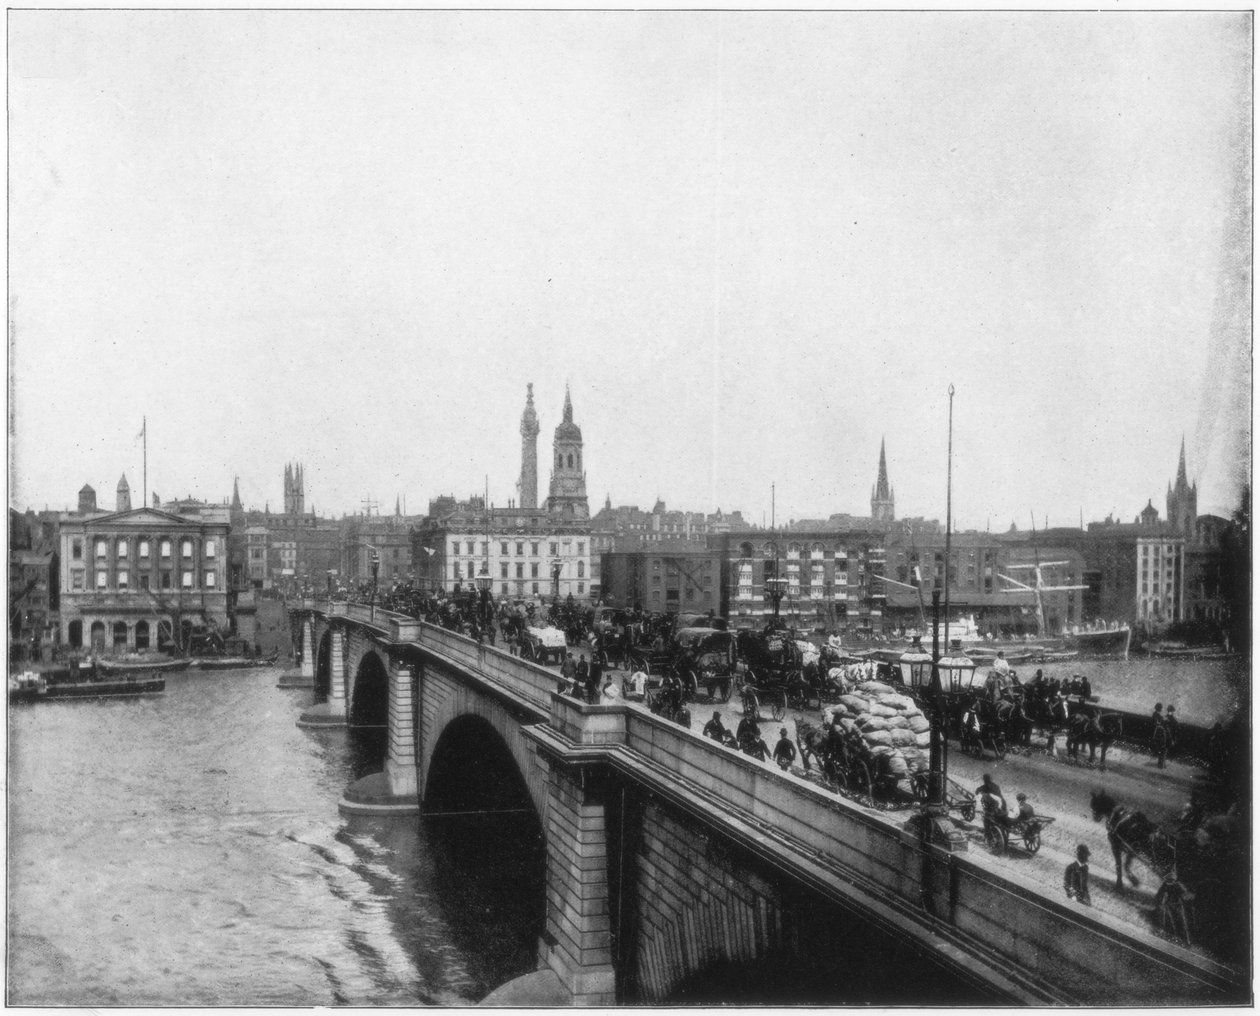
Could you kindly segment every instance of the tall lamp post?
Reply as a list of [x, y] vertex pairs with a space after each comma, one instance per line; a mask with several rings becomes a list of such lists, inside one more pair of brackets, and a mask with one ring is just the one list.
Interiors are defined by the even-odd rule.
[[[934, 588], [932, 592], [933, 632], [930, 676], [926, 697], [930, 711], [930, 741], [927, 798], [919, 813], [907, 821], [905, 829], [918, 832], [923, 844], [932, 843], [951, 852], [967, 851], [967, 841], [951, 822], [945, 792], [947, 783], [948, 713], [940, 677], [941, 649], [941, 588]], [[950, 530], [952, 525], [952, 410], [954, 387], [949, 385], [949, 427], [948, 431], [946, 541], [943, 582], [946, 602], [946, 640], [948, 636], [948, 615], [950, 568]]]
[[371, 603], [374, 609], [377, 597], [378, 582], [380, 565], [380, 555], [378, 550], [372, 546], [370, 557], [370, 566], [372, 577], [372, 584]]

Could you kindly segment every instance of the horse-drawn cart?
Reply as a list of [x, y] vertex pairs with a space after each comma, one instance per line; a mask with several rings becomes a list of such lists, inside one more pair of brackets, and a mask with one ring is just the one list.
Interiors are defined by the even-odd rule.
[[533, 627], [525, 627], [522, 631], [520, 637], [522, 657], [544, 664], [552, 663], [557, 664], [563, 663], [568, 648], [564, 632], [552, 627], [541, 628]]
[[[952, 778], [945, 776], [944, 798], [948, 811], [957, 811], [965, 822], [975, 818], [976, 810], [975, 795]], [[929, 773], [921, 772], [913, 775], [911, 779], [915, 797], [921, 801], [926, 801], [929, 796]]]

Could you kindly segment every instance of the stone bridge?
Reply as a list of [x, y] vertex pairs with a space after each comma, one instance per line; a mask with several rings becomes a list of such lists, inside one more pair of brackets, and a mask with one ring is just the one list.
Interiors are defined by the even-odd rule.
[[551, 971], [574, 1004], [654, 1004], [682, 998], [706, 978], [788, 988], [781, 997], [835, 1004], [837, 1000], [945, 1004], [1102, 1005], [1240, 1003], [1250, 990], [1233, 972], [1188, 950], [1042, 891], [1035, 883], [996, 875], [967, 854], [952, 854], [903, 831], [900, 823], [656, 717], [637, 705], [588, 705], [557, 693], [555, 672], [435, 626], [363, 605], [305, 601], [291, 613], [302, 668], [314, 679], [314, 702], [300, 722], [389, 728], [384, 770], [349, 787], [340, 803], [345, 812], [469, 811], [498, 808], [532, 809], [546, 846], [545, 928], [539, 942], [538, 969]]

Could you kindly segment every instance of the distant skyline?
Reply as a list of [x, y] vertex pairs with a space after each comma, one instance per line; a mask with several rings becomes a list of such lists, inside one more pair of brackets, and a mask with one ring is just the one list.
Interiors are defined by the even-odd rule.
[[[235, 475], [247, 507], [282, 507], [284, 463], [304, 463], [307, 506], [337, 517], [372, 497], [387, 515], [401, 494], [416, 515], [438, 494], [515, 499], [526, 382], [533, 382], [539, 421], [539, 498], [567, 381], [584, 438], [589, 503], [732, 512], [769, 523], [772, 482], [779, 520], [867, 514], [883, 437], [898, 515], [945, 519], [947, 386], [955, 384], [953, 513], [957, 529], [1133, 518], [1150, 499], [1161, 512], [1183, 435], [1201, 513], [1230, 514], [1251, 464], [1251, 15], [1247, 12], [658, 12], [30, 11], [9, 12], [10, 505], [72, 508], [85, 481], [108, 506], [125, 470], [137, 505], [152, 496], [230, 498]], [[141, 496], [141, 418], [148, 416], [148, 490]]]

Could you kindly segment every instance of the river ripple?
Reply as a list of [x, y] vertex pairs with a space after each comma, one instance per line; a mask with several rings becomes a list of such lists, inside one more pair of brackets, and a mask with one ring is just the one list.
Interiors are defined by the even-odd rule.
[[20, 1005], [467, 1005], [514, 975], [531, 969], [538, 928], [510, 850], [492, 864], [463, 865], [467, 854], [445, 829], [411, 819], [344, 819], [337, 811], [338, 796], [356, 776], [380, 765], [374, 750], [343, 729], [303, 730], [294, 721], [311, 693], [276, 689], [277, 670], [168, 674], [166, 694], [148, 699], [42, 703], [9, 710], [8, 1003]]

